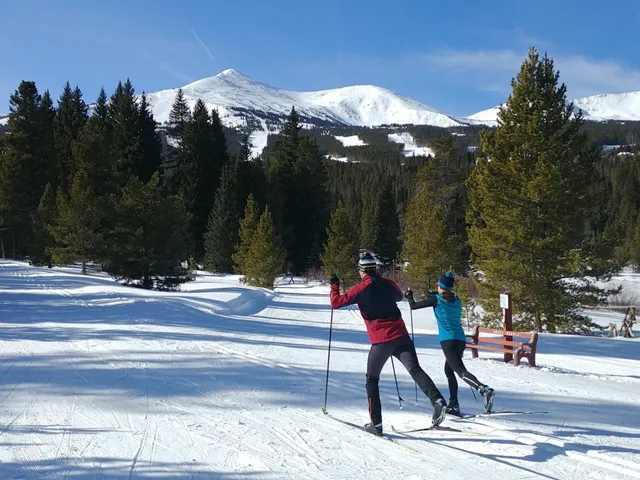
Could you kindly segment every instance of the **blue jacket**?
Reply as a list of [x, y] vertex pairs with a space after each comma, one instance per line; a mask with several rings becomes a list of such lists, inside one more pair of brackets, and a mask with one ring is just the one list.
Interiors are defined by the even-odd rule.
[[453, 301], [447, 301], [439, 294], [435, 293], [431, 293], [425, 300], [419, 302], [415, 302], [412, 296], [408, 297], [411, 310], [433, 306], [438, 326], [438, 333], [439, 341], [455, 340], [466, 341], [465, 333], [461, 323], [462, 311], [462, 304], [459, 297], [455, 296]]

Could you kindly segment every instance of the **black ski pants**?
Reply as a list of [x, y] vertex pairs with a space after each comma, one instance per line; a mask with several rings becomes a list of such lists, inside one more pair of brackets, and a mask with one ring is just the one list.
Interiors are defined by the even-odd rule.
[[441, 347], [446, 359], [444, 369], [448, 382], [450, 395], [449, 400], [449, 405], [458, 405], [458, 384], [455, 373], [469, 385], [477, 390], [483, 386], [474, 375], [467, 371], [462, 359], [466, 343], [459, 340], [447, 340], [441, 342]]
[[393, 356], [400, 360], [413, 379], [433, 404], [443, 397], [432, 380], [420, 366], [412, 339], [407, 335], [391, 341], [372, 345], [368, 356], [366, 380], [366, 387], [369, 405], [369, 412], [372, 423], [376, 425], [382, 423], [381, 404], [379, 392], [379, 376], [388, 359]]

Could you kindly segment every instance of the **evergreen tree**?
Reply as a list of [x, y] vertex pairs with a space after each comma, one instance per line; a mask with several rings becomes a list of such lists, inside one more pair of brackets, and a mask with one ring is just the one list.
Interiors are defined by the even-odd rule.
[[112, 169], [113, 162], [110, 131], [106, 123], [97, 116], [92, 116], [78, 133], [77, 137], [72, 143], [72, 155], [74, 159], [75, 166], [78, 170], [83, 169], [88, 175], [92, 190], [98, 198], [106, 197], [106, 195], [118, 193], [118, 186], [115, 181]]
[[[435, 281], [446, 271], [450, 269], [454, 259], [455, 246], [447, 232], [443, 205], [433, 202], [433, 193], [428, 182], [417, 183], [415, 194], [411, 199], [404, 217], [403, 246], [402, 259], [408, 263], [405, 273], [405, 279], [412, 289], [425, 294], [432, 290]], [[419, 174], [418, 178], [424, 176]]]
[[145, 94], [143, 92], [139, 109], [138, 127], [137, 132], [138, 136], [139, 158], [139, 163], [135, 164], [134, 173], [144, 183], [148, 182], [155, 172], [159, 172], [162, 161], [162, 147], [160, 139], [156, 129], [157, 124], [149, 108]]
[[50, 182], [55, 185], [58, 178], [59, 178], [57, 166], [57, 162], [55, 144], [54, 127], [56, 111], [53, 105], [53, 101], [48, 90], [43, 93], [39, 109], [39, 113], [40, 137], [34, 140], [39, 143], [38, 147], [41, 157], [40, 161], [44, 170], [43, 174], [47, 177], [44, 181], [41, 192], [43, 192], [46, 184]]
[[127, 283], [149, 289], [155, 286], [160, 289], [172, 289], [189, 279], [189, 271], [181, 265], [188, 257], [191, 246], [188, 237], [188, 225], [189, 217], [182, 200], [179, 196], [165, 195], [160, 186], [159, 174], [155, 173], [147, 184], [142, 184], [136, 176], [131, 177], [114, 207], [113, 214], [116, 219], [113, 228], [109, 229], [105, 243], [107, 249], [102, 268], [114, 277]]
[[205, 254], [204, 261], [205, 269], [213, 272], [228, 273], [233, 273], [233, 261], [232, 257], [237, 243], [239, 222], [235, 186], [235, 164], [231, 161], [223, 169], [220, 184], [217, 189], [213, 208], [210, 215], [205, 236]]
[[289, 259], [293, 262], [293, 273], [302, 273], [306, 267], [308, 260], [312, 254], [311, 249], [316, 238], [323, 240], [329, 214], [329, 201], [327, 187], [327, 176], [319, 150], [315, 142], [308, 137], [299, 138], [296, 154], [296, 160], [294, 172], [294, 179], [295, 185], [290, 187], [298, 192], [296, 202], [291, 204], [291, 220], [294, 226], [295, 240], [289, 247]]
[[282, 273], [287, 251], [283, 246], [282, 241], [276, 231], [271, 214], [268, 207], [266, 207], [260, 218], [257, 228], [245, 258], [247, 271], [246, 276], [247, 282], [251, 285], [270, 289], [274, 288], [274, 281]]
[[371, 251], [375, 251], [378, 238], [378, 229], [380, 224], [379, 217], [379, 205], [378, 196], [373, 192], [369, 192], [369, 194], [365, 196], [365, 203], [362, 211], [362, 215], [360, 233], [360, 248]]
[[119, 83], [114, 94], [112, 95], [108, 110], [109, 114], [107, 121], [111, 131], [111, 135], [114, 178], [117, 186], [121, 188], [125, 185], [132, 174], [137, 174], [141, 159], [141, 150], [139, 144], [139, 132], [138, 128], [140, 115], [133, 86], [128, 79], [124, 85]]
[[297, 215], [297, 210], [300, 206], [300, 199], [301, 189], [296, 183], [296, 168], [300, 128], [298, 113], [293, 109], [284, 125], [282, 134], [283, 138], [276, 142], [269, 156], [267, 165], [268, 197], [268, 203], [273, 213], [275, 223], [286, 248], [289, 252], [296, 243], [295, 228], [295, 222]]
[[30, 258], [31, 262], [35, 265], [51, 264], [51, 249], [55, 244], [55, 240], [50, 232], [56, 215], [56, 194], [50, 183], [48, 183], [40, 200], [38, 207], [34, 213], [33, 218], [34, 243]]
[[338, 206], [332, 213], [330, 222], [327, 231], [327, 240], [324, 246], [324, 252], [322, 255], [322, 262], [324, 267], [325, 275], [335, 274], [340, 278], [341, 286], [344, 290], [355, 284], [358, 278], [357, 268], [358, 254], [358, 247], [356, 241], [357, 237], [353, 233], [353, 228], [346, 208], [339, 202]]
[[68, 192], [77, 167], [73, 157], [72, 144], [77, 138], [82, 128], [85, 124], [88, 118], [87, 107], [78, 88], [72, 90], [69, 82], [67, 82], [58, 101], [58, 106], [54, 123], [54, 132], [56, 152], [58, 163], [57, 169], [58, 171], [57, 185], [61, 187], [66, 194]]
[[81, 169], [75, 174], [69, 196], [60, 189], [57, 194], [56, 207], [57, 214], [56, 220], [51, 232], [56, 241], [56, 246], [51, 249], [54, 261], [58, 263], [66, 264], [81, 260], [82, 266], [82, 273], [86, 274], [86, 262], [97, 258], [96, 254], [101, 238], [99, 231], [100, 219], [100, 210], [98, 206], [98, 201], [92, 190], [87, 172]]
[[247, 199], [243, 218], [240, 220], [238, 233], [239, 241], [235, 248], [232, 258], [235, 266], [234, 271], [241, 274], [247, 275], [247, 265], [249, 261], [247, 255], [257, 228], [260, 217], [259, 206], [252, 193], [250, 193]]
[[23, 81], [10, 99], [10, 113], [7, 126], [7, 135], [3, 135], [0, 162], [0, 221], [15, 239], [16, 255], [25, 256], [32, 252], [34, 245], [34, 238], [32, 215], [37, 208], [46, 186], [55, 174], [55, 154], [53, 150], [52, 105], [48, 95], [43, 98], [39, 93], [34, 82]]
[[191, 112], [185, 99], [183, 90], [179, 88], [175, 98], [169, 115], [168, 126], [168, 131], [170, 135], [180, 141], [184, 132], [185, 126], [190, 120], [191, 116]]
[[632, 244], [631, 255], [631, 259], [636, 267], [636, 271], [640, 270], [640, 213], [636, 221], [636, 227]]
[[400, 231], [397, 208], [395, 198], [390, 181], [386, 181], [380, 192], [379, 199], [377, 220], [378, 220], [376, 244], [375, 249], [377, 256], [387, 262], [395, 260], [400, 250], [400, 243], [399, 239]]
[[584, 121], [581, 114], [573, 115], [573, 104], [566, 104], [566, 85], [558, 86], [558, 75], [550, 58], [541, 58], [535, 49], [531, 49], [516, 79], [512, 81], [513, 91], [505, 106], [500, 108], [497, 130], [481, 134], [482, 149], [487, 158], [479, 161], [469, 180], [471, 208], [469, 239], [477, 266], [487, 276], [483, 286], [486, 293], [494, 297], [505, 288], [512, 292], [516, 311], [522, 320], [521, 327], [565, 331], [586, 331], [594, 325], [591, 321], [577, 313], [578, 306], [592, 305], [606, 297], [610, 293], [596, 287], [592, 280], [607, 277], [611, 267], [595, 258], [599, 254], [587, 241], [584, 225], [592, 220], [593, 211], [591, 186], [597, 177], [596, 166], [600, 160], [598, 151], [581, 129]]
[[241, 139], [239, 149], [232, 157], [235, 164], [236, 174], [236, 188], [239, 212], [243, 209], [249, 194], [257, 187], [254, 171], [254, 163], [251, 158], [251, 153], [248, 135], [244, 135]]
[[108, 105], [107, 98], [104, 88], [101, 88], [98, 99], [97, 98], [96, 104], [94, 108], [94, 115], [99, 119], [106, 123], [109, 113], [109, 109]]
[[194, 241], [194, 256], [199, 263], [204, 257], [204, 236], [214, 200], [213, 194], [218, 186], [221, 168], [228, 160], [225, 137], [217, 113], [213, 113], [211, 118], [203, 101], [198, 101], [194, 108], [192, 121], [186, 125], [180, 149], [178, 168], [175, 178], [177, 190], [184, 200], [191, 217], [191, 234]]

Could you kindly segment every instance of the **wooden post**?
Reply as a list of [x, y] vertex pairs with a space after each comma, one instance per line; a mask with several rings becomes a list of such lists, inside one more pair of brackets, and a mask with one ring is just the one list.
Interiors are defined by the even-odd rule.
[[[512, 299], [510, 293], [500, 294], [500, 305], [503, 311], [503, 331], [512, 331]], [[513, 353], [504, 353], [504, 361], [505, 363], [513, 360]], [[512, 341], [512, 336], [504, 335], [505, 341]], [[513, 350], [513, 347], [509, 347], [506, 346], [504, 347]]]

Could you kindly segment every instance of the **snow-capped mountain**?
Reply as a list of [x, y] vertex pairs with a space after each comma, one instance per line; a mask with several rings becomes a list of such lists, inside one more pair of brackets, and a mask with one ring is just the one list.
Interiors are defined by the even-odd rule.
[[[231, 127], [242, 127], [248, 124], [281, 123], [289, 113], [292, 107], [296, 108], [304, 123], [315, 125], [331, 124], [357, 126], [375, 126], [389, 124], [423, 124], [444, 127], [460, 127], [463, 123], [426, 105], [383, 88], [369, 85], [355, 86], [312, 92], [299, 92], [285, 90], [256, 81], [230, 68], [213, 77], [203, 79], [182, 87], [185, 98], [191, 108], [199, 98], [210, 108], [217, 108], [223, 123]], [[148, 99], [157, 122], [166, 122], [178, 89], [171, 89], [149, 94]]]
[[[597, 121], [606, 121], [610, 120], [619, 121], [640, 121], [640, 91], [618, 94], [604, 94], [589, 96], [574, 100], [574, 110], [581, 110], [586, 120]], [[498, 106], [478, 112], [466, 118], [470, 120], [492, 126], [497, 125], [497, 115], [500, 107]]]

